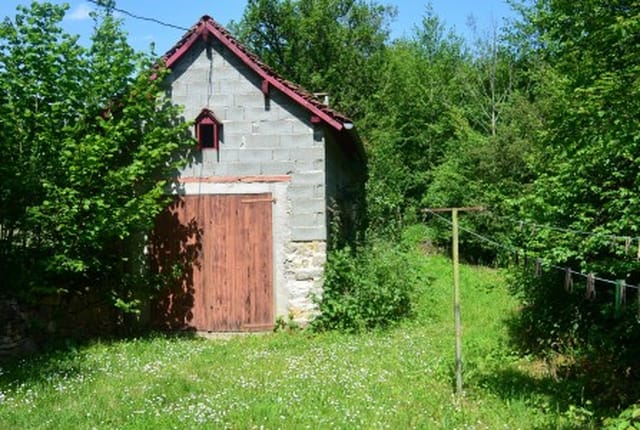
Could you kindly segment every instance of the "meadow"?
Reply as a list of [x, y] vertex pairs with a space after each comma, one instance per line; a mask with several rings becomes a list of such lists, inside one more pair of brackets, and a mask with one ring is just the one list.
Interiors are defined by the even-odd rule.
[[439, 256], [427, 256], [422, 269], [431, 280], [423, 287], [415, 317], [388, 330], [356, 334], [286, 330], [270, 334], [216, 339], [159, 335], [116, 341], [98, 341], [0, 365], [0, 429], [166, 429], [211, 428], [266, 429], [368, 428], [377, 429], [498, 429], [583, 428], [590, 425], [590, 412], [571, 405], [570, 397], [540, 362], [513, 352], [509, 338], [509, 323], [519, 305], [508, 292], [501, 273], [487, 268], [464, 266], [461, 271], [464, 369], [464, 396], [455, 396], [453, 368], [454, 347], [450, 260]]

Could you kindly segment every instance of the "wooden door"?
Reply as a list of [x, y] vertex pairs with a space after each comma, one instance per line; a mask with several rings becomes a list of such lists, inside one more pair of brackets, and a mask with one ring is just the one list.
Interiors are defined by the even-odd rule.
[[[185, 265], [178, 293], [171, 291], [161, 312], [176, 320], [175, 314], [183, 314], [183, 326], [202, 331], [256, 331], [272, 329], [274, 324], [273, 301], [272, 212], [272, 197], [270, 193], [256, 194], [183, 196], [159, 218], [156, 236], [168, 235], [171, 239], [164, 239], [174, 250], [179, 249], [191, 258], [177, 258], [178, 262]], [[162, 216], [180, 224], [181, 228], [167, 228]], [[183, 237], [191, 231], [197, 232], [188, 238]], [[179, 301], [173, 298], [182, 296]], [[190, 244], [194, 249], [187, 249]], [[184, 307], [191, 307], [187, 312]]]

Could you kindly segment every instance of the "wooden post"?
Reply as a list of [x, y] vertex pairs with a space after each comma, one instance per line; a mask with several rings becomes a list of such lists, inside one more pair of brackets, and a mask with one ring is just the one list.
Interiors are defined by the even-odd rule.
[[453, 290], [455, 336], [455, 361], [456, 383], [456, 394], [460, 396], [463, 392], [462, 357], [462, 336], [461, 317], [460, 294], [459, 269], [459, 243], [458, 212], [465, 211], [484, 211], [485, 207], [465, 207], [461, 208], [444, 208], [424, 209], [423, 212], [452, 212], [452, 249], [453, 271]]
[[459, 271], [459, 249], [458, 226], [458, 210], [454, 208], [452, 211], [452, 228], [453, 232], [452, 245], [453, 272], [454, 290], [454, 313], [455, 335], [455, 360], [456, 382], [456, 394], [461, 395], [463, 391], [462, 376], [462, 344], [461, 340], [462, 336], [461, 323], [460, 300]]

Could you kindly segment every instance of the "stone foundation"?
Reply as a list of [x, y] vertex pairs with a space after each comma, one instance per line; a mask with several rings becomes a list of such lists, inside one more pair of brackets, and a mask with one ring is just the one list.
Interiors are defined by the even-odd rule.
[[289, 315], [282, 316], [286, 318], [291, 316], [295, 322], [304, 325], [314, 318], [318, 313], [318, 306], [312, 298], [321, 296], [322, 292], [324, 276], [324, 266], [327, 257], [325, 241], [310, 241], [308, 242], [291, 242], [287, 247], [285, 265], [285, 275], [288, 293], [288, 305]]

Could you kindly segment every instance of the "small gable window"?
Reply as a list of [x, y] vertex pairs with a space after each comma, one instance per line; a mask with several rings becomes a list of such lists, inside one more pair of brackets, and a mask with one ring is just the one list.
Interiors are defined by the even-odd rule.
[[196, 119], [195, 124], [195, 131], [199, 149], [212, 149], [219, 150], [219, 144], [222, 134], [222, 126], [211, 111], [207, 109], [203, 109]]

